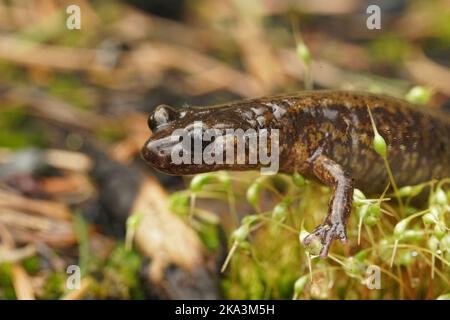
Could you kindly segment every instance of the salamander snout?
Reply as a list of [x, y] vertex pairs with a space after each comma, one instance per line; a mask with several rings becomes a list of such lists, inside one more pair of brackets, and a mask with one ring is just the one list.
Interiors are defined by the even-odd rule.
[[156, 138], [157, 137], [152, 137], [146, 142], [141, 151], [142, 157], [155, 168], [159, 170], [164, 172], [168, 172], [171, 167], [171, 160], [173, 148], [178, 142], [173, 141], [170, 135], [166, 137]]

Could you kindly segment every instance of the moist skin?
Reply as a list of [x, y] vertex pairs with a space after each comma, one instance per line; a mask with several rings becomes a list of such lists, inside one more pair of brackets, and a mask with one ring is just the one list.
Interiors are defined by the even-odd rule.
[[153, 133], [141, 151], [144, 159], [157, 169], [169, 174], [184, 175], [221, 170], [254, 170], [262, 167], [257, 164], [172, 164], [170, 157], [171, 152], [178, 142], [170, 141], [171, 134], [177, 129], [190, 129], [195, 121], [200, 121], [208, 128], [251, 129], [279, 129], [279, 160], [280, 172], [291, 174], [296, 172], [331, 187], [333, 191], [325, 221], [320, 225], [304, 240], [306, 245], [318, 236], [323, 245], [321, 256], [326, 257], [332, 241], [336, 239], [346, 242], [346, 224], [352, 207], [353, 189], [357, 188], [368, 194], [382, 193], [389, 180], [383, 160], [375, 151], [372, 143], [374, 134], [368, 110], [370, 108], [376, 127], [388, 145], [388, 161], [398, 186], [413, 185], [434, 179], [450, 177], [450, 119], [448, 115], [420, 106], [413, 105], [403, 100], [383, 95], [349, 91], [307, 91], [297, 93], [233, 102], [214, 106], [174, 109], [165, 105], [160, 106], [150, 115], [149, 124]]

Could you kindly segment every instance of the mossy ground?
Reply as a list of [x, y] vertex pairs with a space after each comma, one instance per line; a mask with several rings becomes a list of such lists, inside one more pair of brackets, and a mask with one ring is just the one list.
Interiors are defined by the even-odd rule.
[[[246, 199], [245, 187], [251, 188], [256, 182], [261, 184], [256, 202], [261, 209], [246, 213], [239, 225], [227, 230], [230, 248], [237, 244], [223, 277], [222, 286], [225, 296], [231, 299], [291, 299], [295, 297], [301, 299], [435, 299], [450, 291], [450, 234], [448, 226], [450, 192], [442, 193], [443, 189], [435, 187], [427, 208], [419, 210], [409, 205], [401, 211], [393, 195], [390, 202], [366, 199], [356, 200], [348, 225], [349, 244], [345, 246], [337, 242], [333, 245], [328, 258], [324, 260], [311, 254], [300, 241], [301, 232], [311, 231], [325, 218], [330, 193], [329, 189], [310, 182], [300, 187], [294, 184], [289, 176], [281, 175], [261, 179], [249, 176], [246, 180], [239, 175], [238, 183], [241, 188], [228, 188], [237, 175], [230, 175], [227, 184], [222, 183], [224, 173], [208, 174], [217, 178], [204, 179], [206, 183], [196, 193], [196, 199], [201, 198], [203, 192], [211, 197], [211, 190], [217, 193], [218, 201], [226, 201], [223, 194], [232, 190], [238, 190], [234, 198], [255, 203], [253, 199]], [[369, 289], [365, 281], [372, 275], [370, 266], [379, 268], [381, 275], [379, 289]], [[289, 204], [284, 213], [275, 207], [287, 199]], [[235, 232], [245, 225], [249, 226], [247, 233]], [[402, 188], [403, 196], [410, 188]], [[370, 209], [361, 214], [365, 205]], [[407, 204], [408, 196], [401, 198]], [[381, 210], [374, 209], [379, 205]]]

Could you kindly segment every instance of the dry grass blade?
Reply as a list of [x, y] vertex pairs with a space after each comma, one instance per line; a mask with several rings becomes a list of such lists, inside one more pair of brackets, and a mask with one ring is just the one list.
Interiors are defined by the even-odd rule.
[[23, 40], [19, 40], [13, 36], [2, 35], [0, 38], [0, 58], [11, 63], [28, 66], [45, 67], [61, 70], [70, 71], [86, 71], [102, 73], [108, 71], [107, 67], [98, 62], [98, 58], [102, 53], [98, 50], [92, 49], [63, 47], [50, 45], [41, 44]]
[[420, 83], [423, 83], [436, 89], [440, 91], [450, 97], [450, 72], [448, 67], [442, 66], [434, 62], [426, 57], [425, 55], [421, 54], [420, 56], [413, 60], [406, 62], [406, 68], [409, 73], [414, 80]]
[[106, 125], [110, 122], [109, 118], [91, 112], [78, 109], [67, 103], [56, 99], [38, 91], [34, 91], [25, 87], [16, 88], [18, 87], [0, 93], [1, 98], [11, 102], [24, 104], [31, 115], [47, 119], [61, 125], [88, 130], [93, 130], [98, 127], [99, 122]]
[[35, 243], [44, 242], [52, 245], [56, 247], [63, 247], [68, 245], [72, 245], [76, 243], [76, 239], [71, 222], [61, 219], [54, 219], [47, 217], [30, 215], [19, 211], [4, 209], [0, 209], [0, 223], [4, 225], [7, 228], [15, 242], [20, 243]]
[[69, 209], [66, 204], [45, 200], [40, 200], [32, 199], [16, 194], [12, 192], [0, 189], [0, 209], [12, 209], [16, 210], [53, 218], [67, 220], [71, 219], [71, 214]]
[[32, 285], [31, 280], [26, 272], [22, 266], [15, 263], [12, 267], [12, 273], [13, 285], [15, 290], [16, 296], [18, 300], [34, 300], [35, 298]]
[[42, 190], [48, 195], [54, 198], [58, 198], [66, 203], [72, 203], [76, 202], [78, 203], [84, 200], [88, 199], [92, 196], [94, 192], [93, 188], [94, 188], [89, 180], [88, 176], [81, 174], [75, 173], [73, 174], [68, 174], [62, 177], [48, 177], [40, 179], [39, 183]]
[[154, 42], [143, 45], [132, 52], [130, 58], [130, 63], [133, 63], [132, 70], [138, 70], [143, 76], [155, 73], [155, 69], [162, 70], [169, 68], [185, 72], [189, 75], [186, 79], [187, 88], [191, 94], [196, 95], [220, 89], [226, 89], [243, 97], [258, 96], [264, 93], [263, 88], [260, 83], [248, 75], [216, 59], [189, 48], [177, 45], [171, 45], [160, 42]]
[[52, 149], [48, 149], [46, 152], [46, 160], [48, 164], [52, 166], [63, 170], [67, 170], [81, 172], [88, 172], [92, 168], [93, 164], [91, 159], [87, 155], [77, 152], [68, 151], [64, 150]]
[[24, 247], [12, 249], [7, 246], [0, 245], [0, 264], [3, 263], [14, 263], [19, 262], [27, 258], [34, 256], [36, 253], [36, 249], [35, 245], [28, 245]]
[[111, 158], [119, 162], [124, 163], [130, 163], [134, 158], [140, 151], [145, 142], [148, 138], [149, 131], [147, 123], [148, 115], [141, 113], [133, 113], [128, 115], [125, 121], [124, 125], [126, 129], [127, 134], [126, 138], [118, 142], [112, 147], [112, 151], [110, 153]]

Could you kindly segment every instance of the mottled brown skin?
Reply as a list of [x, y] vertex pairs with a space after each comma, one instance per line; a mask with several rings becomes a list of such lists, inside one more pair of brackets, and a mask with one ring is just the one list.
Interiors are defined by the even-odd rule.
[[280, 171], [289, 174], [297, 172], [331, 187], [333, 191], [328, 214], [323, 224], [317, 227], [305, 240], [306, 245], [318, 236], [323, 244], [321, 256], [325, 257], [333, 240], [338, 239], [346, 243], [346, 225], [352, 206], [353, 191], [355, 187], [368, 194], [381, 193], [389, 181], [382, 158], [374, 151], [372, 143], [374, 134], [368, 111], [370, 107], [378, 131], [388, 144], [388, 158], [396, 183], [400, 186], [417, 184], [426, 181], [450, 176], [450, 120], [448, 115], [410, 104], [402, 100], [382, 95], [348, 91], [311, 91], [236, 102], [210, 107], [199, 107], [183, 108], [176, 111], [167, 106], [159, 106], [149, 118], [149, 124], [154, 132], [142, 150], [143, 157], [154, 167], [166, 173], [180, 175], [221, 170], [245, 170], [258, 169], [260, 165], [216, 164], [211, 165], [201, 164], [173, 165], [170, 158], [170, 151], [177, 142], [170, 142], [170, 134], [177, 128], [189, 129], [194, 121], [200, 121], [208, 128], [237, 128], [248, 129], [276, 128], [280, 130]]

